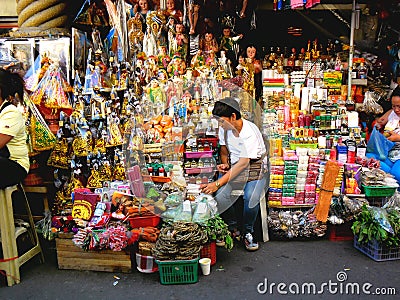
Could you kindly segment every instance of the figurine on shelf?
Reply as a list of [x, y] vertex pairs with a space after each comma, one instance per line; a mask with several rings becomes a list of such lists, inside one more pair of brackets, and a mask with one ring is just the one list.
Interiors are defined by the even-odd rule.
[[168, 65], [171, 60], [170, 56], [168, 55], [168, 51], [166, 46], [160, 46], [159, 49], [157, 57], [158, 62], [158, 66], [161, 68], [162, 68], [166, 69]]
[[238, 41], [243, 38], [243, 34], [235, 35], [237, 36], [232, 36], [232, 32], [231, 27], [227, 26], [225, 26], [222, 31], [222, 37], [220, 38], [219, 49], [220, 51], [224, 50], [226, 54], [226, 57], [232, 62], [236, 64], [236, 59], [238, 52], [239, 48]]
[[150, 56], [149, 56], [145, 63], [146, 75], [146, 82], [150, 82], [151, 78], [157, 77], [158, 71], [157, 57], [152, 55]]
[[205, 65], [205, 59], [203, 55], [202, 50], [199, 49], [196, 54], [192, 57], [191, 61], [191, 65], [190, 65], [192, 69], [197, 69]]
[[199, 45], [199, 49], [202, 51], [206, 61], [212, 51], [214, 54], [218, 52], [218, 44], [212, 32], [206, 32], [204, 35], [200, 40]]
[[134, 53], [138, 51], [142, 49], [138, 49], [138, 45], [141, 45], [142, 42], [144, 37], [144, 34], [142, 30], [142, 23], [139, 18], [138, 18], [132, 17], [134, 18], [130, 18], [127, 22], [128, 36], [130, 50], [133, 54]]
[[174, 30], [172, 26], [169, 29], [168, 35], [170, 56], [172, 56], [178, 53], [179, 53], [181, 57], [185, 62], [187, 57], [188, 49], [188, 42], [189, 42], [188, 38], [184, 32], [184, 25], [181, 23], [177, 23]]
[[143, 52], [148, 56], [157, 55], [158, 53], [159, 46], [166, 43], [165, 37], [163, 37], [162, 33], [162, 29], [164, 21], [162, 18], [165, 16], [161, 14], [154, 11], [147, 14], [147, 25], [148, 25], [143, 41]]
[[169, 77], [173, 77], [175, 76], [179, 77], [185, 74], [186, 65], [184, 60], [183, 60], [179, 54], [176, 54], [171, 61], [167, 68], [167, 72], [169, 75]]
[[151, 12], [150, 5], [148, 0], [139, 0], [137, 4], [134, 5], [132, 13], [134, 17], [140, 20], [142, 24], [142, 32], [146, 32], [147, 30], [147, 23], [146, 25], [147, 19], [147, 14]]
[[175, 0], [167, 0], [166, 3], [166, 9], [164, 12], [164, 14], [166, 18], [171, 17], [175, 18], [178, 22], [183, 22], [183, 14], [181, 10], [177, 9], [176, 8]]
[[108, 116], [107, 121], [108, 127], [108, 133], [106, 147], [110, 147], [122, 145], [123, 141], [122, 135], [120, 130], [119, 127], [120, 120], [115, 112], [113, 112]]
[[205, 65], [209, 68], [213, 69], [217, 67], [217, 60], [216, 55], [214, 51], [210, 51], [207, 58], [206, 59]]
[[152, 78], [149, 85], [151, 85], [145, 89], [148, 96], [148, 97], [153, 104], [156, 103], [162, 103], [164, 106], [166, 102], [166, 98], [165, 91], [161, 88], [160, 83], [156, 78]]

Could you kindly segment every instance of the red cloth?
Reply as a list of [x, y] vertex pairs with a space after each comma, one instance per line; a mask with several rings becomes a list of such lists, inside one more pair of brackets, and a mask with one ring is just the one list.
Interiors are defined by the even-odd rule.
[[320, 0], [307, 0], [306, 3], [305, 7], [308, 8], [310, 8], [318, 4], [320, 4]]

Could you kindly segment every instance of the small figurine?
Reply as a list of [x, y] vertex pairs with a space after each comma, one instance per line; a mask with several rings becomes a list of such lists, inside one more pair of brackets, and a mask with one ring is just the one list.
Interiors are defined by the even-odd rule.
[[178, 23], [175, 27], [175, 31], [174, 29], [170, 27], [168, 34], [169, 46], [170, 56], [176, 55], [174, 54], [179, 53], [182, 59], [182, 60], [186, 61], [186, 57], [188, 52], [188, 42], [189, 42], [188, 38], [184, 32], [184, 27], [182, 23]]
[[220, 51], [223, 50], [226, 52], [226, 57], [232, 62], [236, 62], [236, 58], [238, 49], [239, 49], [239, 45], [238, 44], [239, 40], [243, 38], [243, 34], [235, 35], [237, 36], [232, 36], [232, 32], [231, 27], [227, 26], [225, 26], [222, 31], [222, 37], [220, 38], [219, 49]]
[[166, 3], [166, 9], [164, 12], [164, 16], [165, 14], [166, 18], [171, 17], [175, 18], [178, 22], [183, 22], [183, 14], [181, 10], [176, 9], [175, 0], [167, 0]]
[[160, 85], [160, 83], [156, 78], [152, 78], [150, 82], [150, 86], [145, 89], [145, 91], [147, 94], [152, 103], [162, 103], [164, 106], [166, 102], [166, 96], [165, 92]]
[[183, 59], [182, 59], [179, 54], [175, 55], [170, 63], [167, 68], [167, 72], [170, 78], [175, 76], [180, 77], [180, 76], [185, 74], [186, 65]]
[[206, 32], [202, 38], [200, 39], [199, 48], [202, 51], [205, 58], [207, 61], [207, 59], [210, 55], [211, 52], [214, 52], [214, 55], [217, 51], [218, 53], [218, 44], [212, 32]]
[[158, 65], [161, 69], [162, 68], [166, 69], [168, 65], [171, 60], [171, 59], [167, 52], [168, 51], [166, 46], [160, 46], [159, 49], [158, 56], [157, 54]]

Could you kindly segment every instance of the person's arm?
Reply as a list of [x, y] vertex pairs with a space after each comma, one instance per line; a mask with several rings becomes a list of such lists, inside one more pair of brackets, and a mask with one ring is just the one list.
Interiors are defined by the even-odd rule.
[[199, 185], [203, 193], [210, 194], [215, 193], [218, 189], [229, 182], [229, 180], [234, 178], [240, 174], [244, 169], [246, 169], [250, 162], [250, 158], [242, 158], [244, 157], [240, 158], [238, 162], [234, 164], [230, 170], [228, 171], [220, 178], [217, 181], [206, 184]]
[[248, 0], [243, 0], [242, 5], [242, 9], [241, 9], [239, 17], [242, 18], [246, 17], [245, 12], [247, 8]]
[[387, 139], [393, 142], [400, 142], [400, 134], [393, 132], [395, 131], [390, 131], [390, 136], [387, 137]]
[[2, 149], [13, 137], [9, 135], [0, 133], [0, 149]]
[[377, 117], [376, 123], [381, 127], [379, 128], [384, 128], [388, 121], [388, 118], [390, 114], [393, 110], [391, 109], [389, 110], [385, 113], [385, 114], [378, 118]]

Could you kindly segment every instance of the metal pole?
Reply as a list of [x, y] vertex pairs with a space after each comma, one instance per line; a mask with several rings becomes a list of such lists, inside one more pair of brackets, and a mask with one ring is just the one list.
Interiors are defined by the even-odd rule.
[[351, 21], [350, 34], [349, 56], [348, 67], [348, 88], [347, 103], [349, 104], [353, 103], [352, 99], [351, 98], [352, 76], [353, 65], [354, 47], [354, 33], [356, 24], [356, 0], [353, 0], [352, 7]]

